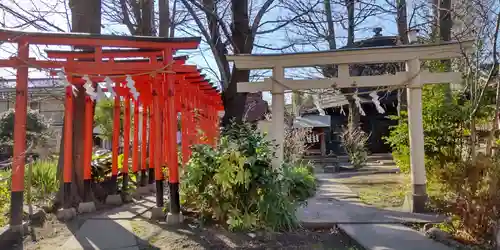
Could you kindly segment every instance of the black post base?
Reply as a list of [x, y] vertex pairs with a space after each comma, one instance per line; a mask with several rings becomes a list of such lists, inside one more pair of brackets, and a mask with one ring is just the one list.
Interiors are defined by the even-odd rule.
[[144, 169], [141, 170], [141, 175], [140, 186], [146, 186], [148, 178], [147, 180], [147, 177], [146, 170]]
[[157, 180], [156, 183], [156, 203], [157, 207], [163, 207], [164, 205], [164, 181], [160, 180]]
[[179, 187], [179, 183], [169, 183], [170, 201], [170, 213], [175, 214], [179, 214], [180, 212], [180, 204]]
[[11, 199], [10, 212], [11, 210], [10, 219], [10, 226], [12, 227], [21, 226], [23, 221], [23, 199], [24, 191], [12, 191], [11, 194]]
[[140, 174], [137, 172], [133, 172], [133, 176], [135, 176], [136, 184], [135, 182], [136, 187], [139, 187], [140, 185]]
[[155, 169], [153, 168], [149, 168], [149, 172], [148, 175], [149, 179], [148, 180], [148, 184], [154, 184], [155, 182]]
[[71, 206], [71, 182], [65, 182], [63, 185], [63, 207], [66, 208], [70, 208]]
[[123, 173], [122, 176], [123, 180], [122, 187], [122, 193], [127, 193], [129, 182], [129, 177], [128, 173]]
[[428, 200], [428, 197], [426, 191], [426, 184], [414, 184], [413, 186], [412, 201], [411, 211], [414, 213], [425, 213], [426, 211], [426, 204]]
[[116, 194], [118, 190], [117, 175], [112, 175], [111, 178], [111, 194]]
[[84, 202], [90, 202], [91, 200], [91, 181], [90, 179], [88, 180], [84, 180], [83, 185], [84, 198]]

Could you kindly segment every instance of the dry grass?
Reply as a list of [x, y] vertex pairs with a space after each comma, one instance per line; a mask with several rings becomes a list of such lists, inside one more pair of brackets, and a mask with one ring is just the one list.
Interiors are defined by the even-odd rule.
[[381, 208], [399, 208], [403, 205], [405, 194], [410, 191], [410, 181], [409, 176], [402, 174], [374, 174], [372, 175], [361, 175], [339, 180], [341, 183], [349, 187], [352, 191], [357, 193], [360, 198], [364, 203]]

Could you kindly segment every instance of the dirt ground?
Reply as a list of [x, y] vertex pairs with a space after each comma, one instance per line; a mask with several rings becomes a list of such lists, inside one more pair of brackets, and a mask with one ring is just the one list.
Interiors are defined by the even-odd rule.
[[[265, 232], [239, 233], [230, 232], [218, 226], [199, 227], [194, 223], [185, 223], [181, 226], [177, 227], [168, 226], [163, 223], [155, 223], [141, 217], [137, 217], [131, 223], [134, 233], [137, 237], [138, 246], [140, 250], [150, 250], [165, 249], [169, 250], [184, 249], [192, 250], [213, 249], [317, 249], [362, 250], [359, 246], [346, 235], [336, 229], [312, 231], [302, 229], [294, 232], [272, 233]], [[85, 222], [86, 218], [80, 217], [75, 219], [68, 223], [61, 223], [50, 214], [48, 219], [43, 227], [33, 227], [30, 235], [26, 236], [22, 244], [12, 245], [8, 247], [2, 246], [0, 249], [31, 250], [57, 249]]]
[[144, 220], [136, 220], [131, 223], [135, 233], [141, 239], [139, 242], [141, 250], [166, 249], [190, 249], [194, 250], [203, 249], [350, 249], [348, 250], [361, 249], [350, 238], [339, 231], [335, 229], [316, 231], [301, 230], [294, 232], [272, 233], [261, 232], [251, 233], [233, 233], [216, 226], [205, 228], [199, 228], [190, 224], [177, 228], [173, 228], [160, 224], [153, 224]]

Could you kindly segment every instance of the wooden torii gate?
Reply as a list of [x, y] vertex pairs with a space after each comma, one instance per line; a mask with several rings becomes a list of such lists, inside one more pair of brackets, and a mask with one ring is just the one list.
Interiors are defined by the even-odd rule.
[[[77, 33], [52, 33], [28, 32], [0, 29], [0, 42], [14, 43], [18, 45], [17, 56], [6, 59], [0, 59], [0, 67], [11, 67], [17, 69], [16, 84], [14, 147], [11, 194], [10, 227], [13, 231], [21, 230], [23, 205], [25, 152], [26, 148], [26, 131], [28, 67], [46, 70], [67, 84], [65, 88], [64, 165], [63, 177], [64, 185], [64, 198], [70, 200], [73, 162], [73, 133], [83, 133], [84, 137], [82, 144], [84, 155], [75, 159], [83, 161], [84, 200], [78, 207], [79, 212], [85, 212], [96, 208], [90, 198], [93, 116], [93, 108], [98, 82], [108, 82], [107, 88], [99, 88], [104, 92], [108, 92], [114, 95], [114, 102], [111, 181], [115, 184], [112, 193], [121, 203], [121, 198], [118, 194], [117, 178], [120, 174], [123, 178], [122, 192], [127, 191], [129, 170], [128, 161], [132, 158], [132, 173], [140, 176], [137, 189], [156, 189], [157, 211], [162, 211], [164, 203], [163, 199], [164, 167], [168, 168], [170, 199], [170, 211], [167, 217], [167, 222], [178, 223], [182, 220], [179, 199], [179, 181], [177, 147], [177, 114], [181, 112], [182, 126], [182, 155], [184, 163], [190, 158], [190, 146], [196, 143], [215, 143], [214, 137], [218, 136], [218, 111], [222, 109], [220, 94], [200, 73], [195, 66], [185, 65], [186, 57], [173, 58], [173, 54], [180, 49], [194, 49], [198, 47], [201, 38], [168, 38], [133, 36], [96, 35]], [[80, 131], [73, 131], [74, 87], [81, 85], [92, 90], [79, 88], [77, 95], [85, 95], [85, 117]], [[29, 45], [57, 45], [78, 47], [85, 47], [85, 50], [62, 51], [46, 50], [47, 57], [54, 60], [38, 60], [29, 56]], [[123, 168], [119, 171], [118, 153], [120, 132], [121, 98], [125, 104], [124, 117], [124, 153]], [[74, 216], [76, 210], [67, 205], [62, 216], [66, 218]], [[208, 141], [199, 140], [197, 125], [206, 133]], [[131, 139], [131, 128], [130, 119], [132, 112], [134, 131]], [[142, 135], [139, 134], [139, 123], [142, 123]], [[194, 114], [195, 111], [201, 114], [197, 118]], [[132, 151], [130, 151], [130, 141], [132, 141]], [[65, 74], [61, 77], [61, 68]]]
[[[285, 91], [290, 90], [295, 91], [316, 89], [343, 88], [383, 87], [387, 86], [407, 88], [410, 143], [410, 150], [412, 186], [412, 212], [424, 212], [425, 202], [427, 198], [426, 187], [426, 177], [424, 161], [424, 138], [422, 120], [422, 84], [457, 82], [461, 81], [461, 73], [448, 72], [444, 73], [432, 73], [421, 70], [421, 60], [437, 60], [457, 58], [472, 47], [472, 41], [466, 42], [450, 42], [439, 44], [415, 44], [400, 46], [347, 49], [342, 49], [330, 51], [284, 54], [236, 55], [228, 56], [228, 60], [234, 62], [236, 67], [243, 70], [272, 69], [272, 77], [260, 82], [238, 82], [238, 92], [251, 92], [270, 91], [272, 95], [272, 125], [269, 132], [270, 136], [276, 141], [277, 147], [273, 167], [279, 168], [283, 161]], [[338, 77], [325, 79], [303, 80], [285, 79], [284, 68], [305, 67], [333, 64], [338, 65]], [[350, 76], [349, 65], [356, 65], [386, 63], [393, 63], [396, 62], [406, 62], [406, 72], [399, 72], [394, 75]]]

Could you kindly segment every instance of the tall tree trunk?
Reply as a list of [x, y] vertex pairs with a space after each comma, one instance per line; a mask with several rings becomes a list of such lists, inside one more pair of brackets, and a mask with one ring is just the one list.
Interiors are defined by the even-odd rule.
[[332, 50], [336, 49], [336, 41], [334, 24], [332, 16], [331, 0], [324, 0], [324, 4], [325, 12], [327, 23], [328, 30], [327, 39], [329, 45], [329, 49]]
[[155, 34], [154, 25], [154, 1], [152, 0], [141, 0], [141, 6], [140, 4], [141, 11], [141, 15], [142, 19], [140, 23], [138, 28], [139, 32], [140, 35], [149, 36], [153, 35]]
[[432, 14], [431, 19], [432, 17], [431, 26], [431, 38], [435, 41], [439, 40], [439, 11], [440, 1], [442, 0], [429, 0], [431, 6]]
[[[253, 36], [250, 29], [248, 9], [248, 0], [231, 0], [233, 26], [232, 27], [232, 34], [231, 38], [234, 43], [235, 49], [234, 47], [235, 53], [251, 53], [253, 49]], [[223, 125], [226, 126], [232, 118], [237, 122], [242, 122], [247, 97], [247, 93], [237, 93], [237, 82], [245, 82], [249, 81], [250, 71], [246, 70], [240, 70], [234, 67], [232, 73], [228, 87], [223, 94], [223, 102], [225, 109], [225, 114], [223, 120]]]
[[[353, 47], [354, 45], [355, 33], [354, 35], [355, 25], [354, 0], [346, 0], [346, 5], [348, 17], [348, 26], [347, 43], [347, 47]], [[350, 89], [344, 89], [350, 95], [347, 95], [348, 106], [349, 110], [349, 120], [348, 118], [349, 127], [354, 128], [359, 126], [360, 118], [359, 110], [355, 104], [355, 101], [353, 97], [350, 93], [354, 93], [355, 89]]]
[[[400, 40], [402, 44], [409, 44], [408, 31], [407, 11], [407, 7], [406, 0], [400, 0], [398, 1], [397, 2], [397, 23], [398, 33]], [[398, 104], [397, 108], [398, 116], [401, 115], [401, 110], [406, 110], [407, 106], [407, 102], [406, 89], [402, 88], [404, 89], [398, 89]]]
[[177, 10], [177, 6], [178, 0], [173, 0], [173, 6], [172, 13], [169, 14], [169, 19], [170, 17], [169, 24], [169, 28], [170, 30], [169, 37], [175, 37], [175, 27], [176, 29], [175, 19]]
[[354, 0], [346, 0], [346, 4], [348, 17], [348, 29], [347, 46], [352, 46], [354, 43], [355, 36], [354, 35], [355, 24], [354, 9]]
[[[451, 12], [451, 0], [441, 0], [439, 8], [439, 26], [440, 40], [445, 42], [451, 40], [452, 23]], [[445, 85], [445, 103], [451, 103], [452, 99], [451, 87], [449, 83]], [[451, 60], [443, 60], [444, 67], [445, 71], [451, 71]]]
[[[336, 49], [336, 45], [335, 28], [332, 15], [331, 0], [324, 0], [324, 9], [327, 22], [327, 34], [325, 34], [325, 38], [329, 45], [329, 49], [331, 50], [335, 50]], [[336, 65], [329, 65], [325, 67], [324, 66], [323, 73], [325, 77], [336, 77], [337, 75], [336, 69], [337, 69]]]
[[[496, 78], [496, 97], [494, 118], [493, 118], [491, 131], [490, 132], [489, 139], [487, 145], [487, 154], [490, 155], [492, 154], [492, 146], [499, 130], [500, 116], [500, 85], [499, 66], [499, 62], [497, 52], [497, 47], [500, 29], [500, 11], [497, 15], [496, 25], [495, 29], [492, 55], [493, 53], [493, 62], [492, 69], [490, 74]], [[497, 154], [497, 152], [494, 153]]]
[[[73, 158], [72, 160], [73, 164], [72, 185], [71, 189], [72, 193], [72, 200], [68, 201], [64, 201], [68, 206], [71, 203], [77, 203], [83, 200], [84, 196], [83, 187], [83, 153], [84, 147], [83, 143], [84, 137], [83, 128], [85, 113], [85, 89], [80, 85], [77, 89], [78, 95], [74, 98], [73, 121]], [[101, 28], [101, 0], [70, 0], [69, 4], [72, 14], [71, 18], [72, 28], [71, 32], [79, 32], [96, 34], [100, 34]], [[60, 157], [58, 165], [59, 176], [62, 176], [64, 150], [60, 150]], [[62, 198], [63, 189], [61, 184], [61, 188], [57, 197], [58, 199]], [[64, 148], [64, 135], [61, 138], [61, 148]], [[55, 202], [60, 204], [61, 200]], [[85, 50], [89, 48], [81, 48]], [[64, 123], [63, 128], [66, 126]]]
[[170, 17], [169, 0], [158, 0], [159, 10], [159, 36], [162, 37], [168, 37], [170, 33], [169, 30], [171, 25], [170, 24]]

